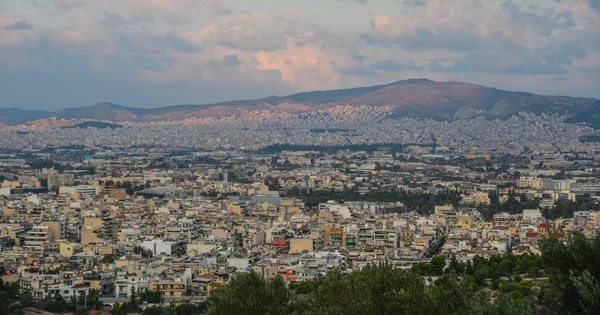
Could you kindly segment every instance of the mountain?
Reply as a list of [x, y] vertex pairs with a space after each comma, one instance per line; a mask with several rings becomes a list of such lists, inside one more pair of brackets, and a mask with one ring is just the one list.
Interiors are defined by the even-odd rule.
[[55, 112], [20, 110], [16, 108], [0, 109], [0, 124], [15, 125], [51, 117], [60, 119], [105, 121], [117, 123], [130, 122], [142, 123], [147, 122], [176, 121], [192, 118], [215, 118], [235, 116], [245, 116], [257, 111], [286, 112], [307, 112], [329, 108], [341, 105], [352, 105], [389, 106], [393, 108], [390, 118], [398, 118], [408, 116], [440, 120], [467, 119], [481, 116], [491, 119], [506, 119], [521, 112], [529, 112], [537, 114], [546, 113], [564, 115], [569, 123], [587, 123], [600, 129], [600, 101], [595, 99], [560, 96], [545, 96], [522, 92], [506, 91], [478, 85], [458, 82], [437, 82], [425, 79], [410, 79], [383, 85], [335, 90], [305, 92], [282, 97], [272, 96], [256, 100], [244, 100], [202, 105], [179, 105], [148, 109], [127, 107], [106, 102], [86, 107], [64, 109]]
[[48, 117], [51, 113], [51, 112], [36, 110], [25, 110], [13, 107], [9, 108], [0, 108], [0, 123], [7, 125], [17, 125], [26, 123], [31, 121]]
[[89, 127], [93, 127], [99, 129], [104, 129], [108, 128], [113, 129], [121, 128], [124, 126], [116, 124], [115, 124], [96, 121], [86, 121], [78, 124], [61, 127], [61, 129], [85, 129]]
[[72, 108], [58, 111], [53, 114], [58, 118], [71, 119], [86, 119], [97, 120], [120, 121], [136, 121], [140, 115], [146, 112], [146, 110], [127, 107], [115, 104], [105, 102], [103, 103], [99, 103], [88, 107]]

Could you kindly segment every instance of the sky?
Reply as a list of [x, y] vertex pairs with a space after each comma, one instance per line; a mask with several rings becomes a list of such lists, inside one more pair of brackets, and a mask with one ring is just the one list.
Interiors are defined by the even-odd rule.
[[134, 107], [153, 107], [180, 104], [206, 104], [221, 101], [256, 98], [306, 91], [367, 86], [412, 78], [461, 81], [511, 90], [518, 90], [551, 95], [564, 95], [600, 98], [600, 0], [484, 0], [105, 0], [0, 0], [0, 108], [13, 107], [50, 110], [84, 106], [106, 101]]

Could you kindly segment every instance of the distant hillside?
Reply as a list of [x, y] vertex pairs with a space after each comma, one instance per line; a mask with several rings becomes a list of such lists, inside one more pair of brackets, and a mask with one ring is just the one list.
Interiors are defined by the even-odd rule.
[[101, 129], [111, 128], [112, 129], [120, 128], [124, 127], [122, 125], [103, 122], [93, 121], [85, 121], [87, 122], [80, 123], [75, 125], [62, 127], [61, 129], [84, 129], [90, 127]]
[[136, 121], [139, 115], [144, 115], [150, 111], [146, 109], [140, 109], [123, 106], [106, 102], [100, 103], [88, 107], [72, 108], [55, 112], [54, 114], [57, 118], [72, 119], [91, 119], [96, 120], [119, 121]]
[[178, 105], [149, 109], [128, 107], [105, 102], [86, 107], [73, 108], [52, 112], [21, 110], [16, 108], [0, 109], [0, 124], [15, 125], [51, 117], [59, 119], [80, 119], [119, 122], [147, 122], [176, 121], [192, 118], [243, 116], [253, 111], [296, 112], [308, 112], [343, 105], [390, 106], [394, 108], [390, 118], [397, 118], [409, 116], [441, 120], [466, 119], [481, 116], [491, 119], [506, 119], [521, 112], [560, 114], [567, 116], [570, 123], [586, 123], [600, 129], [600, 101], [595, 99], [560, 96], [544, 96], [521, 92], [506, 91], [477, 85], [457, 82], [437, 82], [425, 79], [411, 79], [383, 85], [336, 90], [305, 92], [282, 97], [272, 96], [257, 100], [243, 100], [204, 105]]
[[0, 108], [0, 123], [7, 125], [18, 125], [27, 123], [27, 122], [49, 117], [52, 114], [49, 112], [37, 110], [24, 110], [14, 107], [9, 108]]

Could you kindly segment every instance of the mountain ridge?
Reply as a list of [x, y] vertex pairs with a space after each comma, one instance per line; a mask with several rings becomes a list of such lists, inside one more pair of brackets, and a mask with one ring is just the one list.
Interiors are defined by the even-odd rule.
[[304, 92], [283, 96], [270, 96], [259, 99], [221, 102], [210, 104], [187, 104], [150, 108], [129, 107], [109, 102], [103, 102], [84, 107], [69, 108], [55, 111], [25, 110], [13, 107], [9, 108], [0, 108], [0, 123], [7, 125], [20, 125], [53, 117], [60, 119], [107, 121], [117, 123], [145, 123], [167, 121], [178, 121], [190, 118], [217, 118], [248, 115], [249, 112], [261, 111], [282, 112], [306, 112], [344, 105], [356, 106], [360, 105], [379, 106], [389, 106], [393, 108], [389, 118], [416, 117], [440, 120], [466, 119], [482, 116], [488, 119], [506, 119], [521, 112], [529, 112], [537, 114], [547, 113], [567, 116], [568, 123], [585, 123], [600, 128], [600, 101], [596, 99], [564, 96], [551, 96], [539, 95], [526, 92], [508, 91], [474, 84], [458, 82], [438, 82], [426, 79], [408, 79], [387, 84], [353, 88]]

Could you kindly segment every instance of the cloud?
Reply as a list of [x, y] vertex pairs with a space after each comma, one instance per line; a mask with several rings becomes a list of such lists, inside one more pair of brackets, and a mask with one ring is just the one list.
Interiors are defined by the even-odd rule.
[[384, 60], [373, 63], [368, 67], [371, 69], [382, 71], [397, 72], [401, 72], [407, 70], [418, 70], [422, 69], [413, 62], [399, 62], [395, 60]]
[[116, 45], [117, 45], [115, 53], [117, 54], [126, 52], [126, 53], [143, 55], [154, 54], [158, 54], [165, 55], [172, 52], [191, 53], [198, 52], [201, 50], [198, 45], [172, 32], [168, 32], [162, 35], [156, 34], [127, 34], [119, 33], [114, 35]]
[[[282, 0], [273, 6], [213, 0], [117, 0], [95, 1], [71, 0], [9, 1], [0, 12], [0, 74], [18, 75], [24, 83], [41, 84], [33, 77], [56, 78], [74, 84], [83, 90], [74, 92], [58, 85], [44, 91], [55, 94], [55, 99], [87, 99], [77, 93], [98, 95], [91, 87], [105, 86], [115, 88], [113, 81], [130, 82], [127, 86], [136, 89], [132, 94], [151, 103], [168, 96], [146, 98], [142, 91], [151, 88], [155, 91], [179, 91], [190, 99], [241, 98], [288, 92], [380, 84], [415, 75], [439, 79], [451, 73], [480, 84], [523, 84], [531, 89], [539, 79], [540, 90], [549, 90], [556, 78], [563, 78], [557, 91], [592, 93], [591, 83], [600, 81], [596, 67], [600, 61], [600, 12], [597, 1], [565, 0], [558, 1], [454, 0], [356, 1], [345, 10], [346, 19], [332, 19], [333, 9], [326, 15], [290, 0]], [[211, 86], [198, 95], [197, 86]], [[17, 94], [0, 102], [19, 99]]]
[[186, 39], [183, 38], [173, 32], [169, 32], [164, 35], [164, 45], [169, 48], [182, 52], [195, 52], [199, 51], [199, 47], [195, 44]]
[[20, 30], [31, 29], [32, 27], [32, 25], [23, 20], [20, 20], [14, 23], [10, 24], [9, 24], [5, 26], [5, 29], [11, 31]]
[[591, 74], [600, 74], [600, 66], [595, 66], [597, 67], [588, 67], [590, 68], [582, 67], [577, 67], [576, 69], [581, 72]]
[[271, 51], [285, 49], [287, 44], [287, 38], [296, 37], [302, 30], [284, 20], [280, 21], [276, 21], [263, 14], [240, 12], [221, 18], [215, 20], [199, 29], [189, 30], [185, 33], [185, 37], [197, 43], [206, 43], [210, 45], [217, 45], [234, 50], [255, 51]]
[[101, 24], [108, 29], [126, 30], [125, 31], [133, 29], [140, 30], [146, 30], [148, 29], [140, 25], [146, 24], [151, 25], [156, 21], [153, 17], [149, 15], [144, 15], [138, 14], [128, 18], [126, 16], [116, 13], [108, 12], [104, 12], [104, 17], [100, 21]]
[[425, 0], [406, 0], [401, 2], [405, 5], [414, 6], [418, 6], [420, 7], [425, 6]]
[[460, 52], [478, 50], [499, 50], [512, 51], [524, 49], [524, 44], [520, 43], [510, 34], [504, 30], [491, 27], [467, 20], [459, 21], [457, 16], [444, 14], [440, 11], [440, 16], [430, 17], [431, 23], [426, 18], [421, 21], [413, 17], [408, 21], [401, 18], [380, 14], [371, 14], [371, 29], [362, 35], [363, 40], [370, 45], [379, 45], [391, 47], [399, 46], [407, 50], [447, 50]]
[[[413, 55], [423, 63], [429, 63], [432, 71], [443, 72], [506, 74], [532, 74], [536, 75], [565, 74], [575, 59], [585, 59], [590, 55], [590, 51], [600, 51], [600, 39], [599, 23], [600, 16], [589, 13], [587, 7], [576, 1], [539, 2], [524, 4], [508, 1], [501, 2], [492, 0], [483, 2], [457, 0], [451, 3], [437, 0], [429, 0], [411, 8], [408, 15], [402, 12], [396, 16], [378, 13], [370, 14], [371, 27], [361, 35], [363, 42], [380, 50], [388, 51], [421, 52], [423, 56]], [[405, 65], [381, 62], [370, 66], [382, 69], [398, 69], [398, 72], [419, 70], [409, 65]]]
[[343, 73], [338, 72], [341, 69], [349, 69], [349, 66], [354, 64], [349, 56], [342, 52], [334, 50], [326, 45], [307, 44], [301, 46], [297, 46], [292, 39], [289, 38], [285, 49], [274, 51], [264, 51], [256, 53], [254, 56], [257, 62], [257, 68], [263, 70], [278, 70], [281, 74], [281, 80], [286, 84], [299, 87], [305, 89], [320, 89], [339, 86], [342, 79]]
[[558, 13], [551, 9], [545, 9], [539, 6], [529, 7], [533, 10], [528, 10], [523, 6], [510, 1], [506, 1], [501, 5], [502, 9], [509, 13], [512, 22], [524, 28], [533, 28], [539, 33], [545, 36], [549, 36], [553, 33], [555, 29], [559, 28], [564, 30], [575, 26], [575, 21], [570, 12], [566, 12]]
[[218, 42], [221, 45], [228, 48], [255, 51], [270, 51], [284, 49], [286, 46], [286, 38], [278, 34], [267, 34], [263, 37], [257, 37], [248, 33], [244, 34], [244, 31], [240, 30], [237, 32], [232, 32], [222, 37]]
[[536, 48], [535, 51], [537, 54], [541, 55], [545, 62], [553, 64], [562, 65], [571, 65], [573, 59], [582, 59], [587, 56], [587, 52], [584, 46], [580, 41], [576, 40], [568, 40], [570, 41], [558, 42], [554, 42], [548, 45]]
[[58, 9], [68, 9], [77, 8], [83, 6], [84, 2], [84, 0], [55, 0], [55, 7]]
[[228, 55], [223, 58], [221, 63], [222, 65], [232, 67], [239, 66], [241, 63], [237, 55]]
[[370, 67], [366, 67], [361, 65], [358, 65], [353, 67], [345, 69], [341, 69], [340, 72], [344, 74], [351, 75], [366, 77], [375, 77], [379, 76], [379, 72], [374, 69]]
[[232, 13], [232, 10], [228, 7], [223, 4], [220, 0], [212, 0], [208, 1], [208, 7], [216, 13], [219, 14], [224, 15], [228, 15]]
[[540, 59], [533, 55], [527, 53], [523, 54], [505, 55], [497, 53], [492, 53], [479, 52], [475, 53], [471, 53], [463, 57], [451, 62], [441, 62], [438, 60], [432, 60], [429, 69], [435, 72], [462, 73], [472, 72], [475, 73], [510, 74], [566, 74], [567, 72], [565, 68], [559, 65], [547, 63], [543, 63]]

